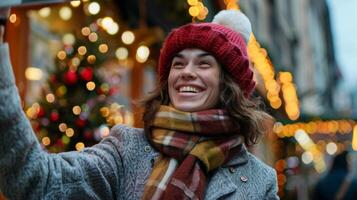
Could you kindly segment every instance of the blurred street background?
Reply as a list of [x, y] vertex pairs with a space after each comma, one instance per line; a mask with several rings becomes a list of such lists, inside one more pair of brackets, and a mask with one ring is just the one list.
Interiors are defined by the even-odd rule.
[[111, 127], [117, 124], [125, 124], [142, 128], [141, 115], [142, 108], [133, 105], [133, 101], [138, 100], [153, 88], [157, 79], [155, 74], [160, 48], [165, 37], [172, 28], [191, 22], [199, 22], [210, 21], [217, 12], [224, 9], [240, 9], [251, 20], [253, 31], [248, 46], [249, 56], [255, 70], [258, 83], [255, 95], [262, 97], [266, 105], [266, 110], [277, 119], [272, 130], [268, 130], [260, 144], [249, 150], [277, 170], [280, 199], [313, 199], [317, 181], [327, 174], [336, 155], [344, 151], [349, 153], [348, 162], [350, 169], [357, 169], [357, 89], [357, 37], [357, 0], [162, 0], [84, 0], [65, 3], [19, 7], [13, 8], [7, 25], [6, 41], [10, 44], [12, 62], [24, 109], [44, 149], [50, 152], [60, 152], [80, 149], [95, 144], [108, 135]]

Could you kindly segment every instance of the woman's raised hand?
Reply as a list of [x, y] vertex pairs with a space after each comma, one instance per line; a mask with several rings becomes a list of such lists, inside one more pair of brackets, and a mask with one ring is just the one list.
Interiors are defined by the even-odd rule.
[[3, 38], [5, 31], [6, 20], [8, 19], [10, 12], [10, 8], [0, 8], [0, 44], [4, 43], [3, 42]]

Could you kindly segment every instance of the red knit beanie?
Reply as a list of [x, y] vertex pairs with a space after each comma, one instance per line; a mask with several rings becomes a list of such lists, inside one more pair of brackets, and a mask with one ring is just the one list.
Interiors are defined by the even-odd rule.
[[253, 72], [250, 66], [247, 54], [246, 42], [242, 35], [232, 29], [222, 25], [214, 23], [192, 23], [180, 27], [172, 31], [165, 40], [160, 55], [158, 67], [158, 71], [160, 82], [163, 82], [168, 79], [171, 63], [174, 56], [182, 50], [190, 48], [197, 48], [208, 52], [212, 54], [222, 66], [226, 69], [243, 92], [247, 98], [250, 96], [255, 87], [255, 83], [253, 79]]

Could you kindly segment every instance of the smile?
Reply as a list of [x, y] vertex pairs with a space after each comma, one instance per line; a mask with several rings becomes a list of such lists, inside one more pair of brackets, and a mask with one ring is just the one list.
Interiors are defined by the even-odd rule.
[[178, 88], [178, 91], [181, 92], [196, 93], [202, 92], [200, 91], [202, 90], [198, 88], [193, 86], [182, 86]]

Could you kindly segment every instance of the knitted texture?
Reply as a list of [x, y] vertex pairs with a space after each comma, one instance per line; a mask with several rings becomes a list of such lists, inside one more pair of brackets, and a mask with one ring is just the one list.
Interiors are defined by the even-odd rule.
[[239, 136], [239, 130], [235, 131], [233, 122], [224, 110], [220, 109], [213, 109], [196, 112], [183, 112], [169, 106], [162, 105], [156, 115], [147, 138], [164, 156], [157, 161], [150, 177], [146, 185], [142, 199], [148, 199], [152, 200], [159, 199], [203, 199], [206, 186], [207, 176], [207, 172], [211, 172], [226, 163], [242, 150], [243, 137]]
[[190, 48], [198, 48], [211, 53], [218, 61], [229, 73], [233, 79], [239, 86], [246, 96], [250, 96], [255, 86], [255, 83], [253, 79], [253, 72], [250, 66], [247, 54], [247, 50], [245, 41], [241, 34], [223, 25], [212, 23], [191, 23], [173, 30], [167, 37], [161, 50], [159, 61], [158, 70], [160, 81], [162, 83], [169, 78], [168, 77], [172, 60], [175, 55], [182, 50]]

